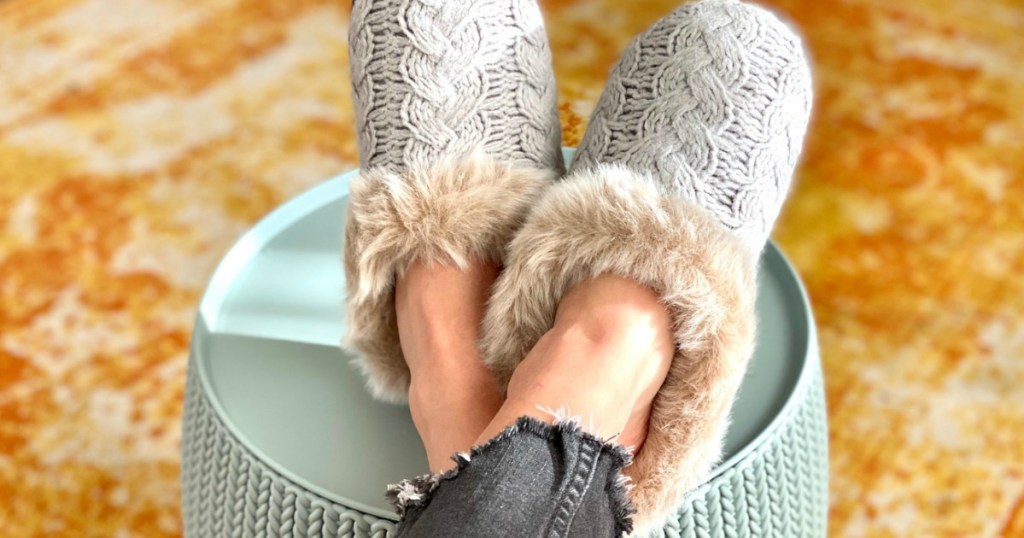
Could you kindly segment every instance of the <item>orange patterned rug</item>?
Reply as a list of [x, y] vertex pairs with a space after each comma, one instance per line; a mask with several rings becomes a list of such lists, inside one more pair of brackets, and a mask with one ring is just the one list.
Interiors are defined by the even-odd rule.
[[[181, 533], [178, 478], [181, 401], [190, 328], [202, 288], [218, 260], [238, 235], [277, 203], [356, 164], [346, 56], [347, 1], [301, 0], [6, 0], [0, 3], [0, 536], [175, 536]], [[817, 85], [816, 113], [796, 188], [776, 237], [798, 266], [810, 290], [821, 332], [831, 420], [833, 536], [1024, 536], [1024, 137], [1024, 7], [1019, 0], [769, 0], [803, 30], [814, 59]], [[554, 0], [544, 2], [556, 60], [567, 146], [578, 142], [606, 72], [628, 39], [675, 5], [676, 1]]]

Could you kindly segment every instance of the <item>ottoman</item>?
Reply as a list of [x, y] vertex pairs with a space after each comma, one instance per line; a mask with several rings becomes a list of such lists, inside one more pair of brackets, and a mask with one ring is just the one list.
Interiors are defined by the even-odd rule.
[[[423, 450], [406, 408], [372, 401], [358, 372], [338, 345], [343, 333], [344, 278], [341, 261], [343, 219], [351, 172], [315, 187], [282, 205], [242, 236], [219, 265], [201, 302], [191, 343], [182, 429], [182, 505], [186, 537], [387, 537], [394, 534], [397, 517], [382, 495], [387, 484], [427, 472]], [[723, 460], [706, 483], [691, 492], [674, 517], [653, 536], [681, 537], [820, 537], [826, 535], [828, 464], [825, 404], [816, 336], [808, 299], [795, 272], [773, 243], [763, 252], [759, 280], [757, 349], [733, 409]]]

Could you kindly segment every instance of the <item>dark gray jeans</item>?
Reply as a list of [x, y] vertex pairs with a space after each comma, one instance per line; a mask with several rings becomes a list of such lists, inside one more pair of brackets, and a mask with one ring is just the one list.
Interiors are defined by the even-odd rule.
[[627, 451], [580, 430], [578, 425], [570, 421], [553, 425], [528, 417], [523, 417], [496, 437], [468, 454], [456, 454], [457, 468], [440, 475], [427, 475], [389, 487], [388, 496], [402, 518], [396, 535], [403, 538], [440, 537], [618, 537], [631, 531], [633, 510], [627, 498], [621, 471], [631, 460]]

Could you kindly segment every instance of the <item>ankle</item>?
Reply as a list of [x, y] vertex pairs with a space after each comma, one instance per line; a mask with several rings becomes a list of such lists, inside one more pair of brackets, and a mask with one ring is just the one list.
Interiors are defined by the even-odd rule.
[[[641, 363], [646, 360], [642, 354], [628, 352], [613, 333], [596, 332], [588, 328], [575, 324], [560, 326], [551, 330], [542, 337], [513, 374], [508, 386], [508, 399], [520, 396], [535, 398], [542, 394], [556, 397], [562, 394], [574, 394], [587, 399], [631, 402], [639, 395], [638, 388], [648, 368]], [[544, 400], [536, 402], [540, 405], [557, 408], [566, 402]]]
[[426, 264], [422, 262], [414, 262], [396, 284], [394, 305], [401, 346], [408, 365], [414, 376], [422, 369], [460, 369], [481, 361], [475, 344], [479, 340], [480, 322], [484, 313], [488, 293], [496, 272], [495, 263], [474, 260], [463, 270], [452, 264]]
[[431, 471], [438, 472], [451, 466], [450, 457], [457, 452], [470, 450], [475, 439], [495, 415], [502, 404], [502, 398], [495, 381], [489, 373], [454, 371], [444, 373], [434, 370], [431, 374], [414, 377], [409, 389], [409, 407], [413, 422], [426, 449]]
[[640, 394], [640, 379], [636, 374], [643, 368], [637, 368], [631, 360], [617, 356], [613, 340], [603, 340], [575, 325], [550, 331], [543, 336], [516, 370], [509, 382], [506, 405], [513, 407], [523, 414], [546, 420], [553, 419], [540, 409], [563, 409], [571, 415], [579, 415], [587, 423], [593, 421], [600, 426], [604, 435], [616, 434], [624, 423], [633, 404]]
[[465, 267], [459, 267], [453, 262], [438, 262], [430, 263], [420, 260], [412, 262], [396, 282], [395, 309], [401, 309], [412, 315], [424, 315], [429, 316], [439, 312], [463, 312], [468, 305], [474, 310], [483, 308], [491, 286], [498, 275], [498, 264], [494, 262], [475, 258], [466, 261]]
[[456, 360], [433, 360], [412, 371], [409, 393], [410, 402], [415, 398], [434, 401], [452, 400], [479, 393], [481, 397], [499, 393], [497, 383], [493, 375], [480, 360], [467, 360], [461, 357]]
[[657, 293], [650, 288], [630, 279], [609, 274], [603, 274], [594, 278], [578, 283], [567, 291], [558, 305], [553, 331], [564, 334], [577, 333], [591, 343], [605, 345], [610, 342], [627, 342], [663, 345], [670, 336], [671, 316]]
[[657, 316], [611, 308], [596, 308], [580, 316], [561, 320], [537, 343], [546, 361], [562, 365], [561, 371], [572, 371], [580, 368], [599, 369], [605, 372], [604, 378], [617, 380], [622, 384], [632, 387], [654, 377], [664, 377], [674, 349], [671, 327], [667, 320], [661, 321]]
[[575, 286], [564, 295], [558, 310], [554, 326], [544, 334], [513, 374], [509, 384], [507, 402], [486, 433], [495, 433], [496, 428], [525, 414], [548, 420], [536, 407], [565, 408], [572, 415], [579, 414], [585, 423], [593, 420], [600, 436], [619, 435], [621, 443], [638, 446], [644, 442], [652, 402], [667, 374], [674, 351], [670, 316], [654, 291], [635, 282], [612, 276], [601, 276]]

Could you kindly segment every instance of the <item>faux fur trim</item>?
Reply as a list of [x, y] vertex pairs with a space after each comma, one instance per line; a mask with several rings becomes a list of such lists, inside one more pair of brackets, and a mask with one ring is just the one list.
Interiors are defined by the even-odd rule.
[[349, 331], [342, 346], [356, 350], [355, 364], [366, 374], [370, 391], [378, 399], [397, 403], [407, 400], [409, 372], [401, 350], [393, 305], [394, 283], [414, 260], [431, 263], [452, 262], [464, 268], [473, 257], [502, 262], [508, 241], [522, 223], [531, 204], [540, 194], [542, 187], [554, 180], [554, 172], [535, 168], [514, 167], [478, 153], [467, 156], [443, 158], [431, 163], [412, 163], [403, 174], [380, 168], [363, 171], [351, 184], [345, 228], [344, 262], [346, 282], [346, 311]]
[[687, 492], [707, 479], [711, 468], [719, 460], [730, 408], [754, 346], [756, 285], [754, 258], [739, 239], [702, 208], [668, 193], [650, 177], [619, 166], [604, 166], [575, 173], [546, 191], [509, 247], [505, 269], [496, 284], [484, 322], [481, 347], [484, 358], [505, 388], [514, 369], [552, 324], [561, 295], [578, 282], [606, 273], [629, 277], [656, 290], [672, 315], [676, 352], [665, 382], [654, 401], [648, 436], [627, 473], [634, 480], [631, 498], [638, 512], [635, 521], [638, 535], [660, 524], [677, 509]]

